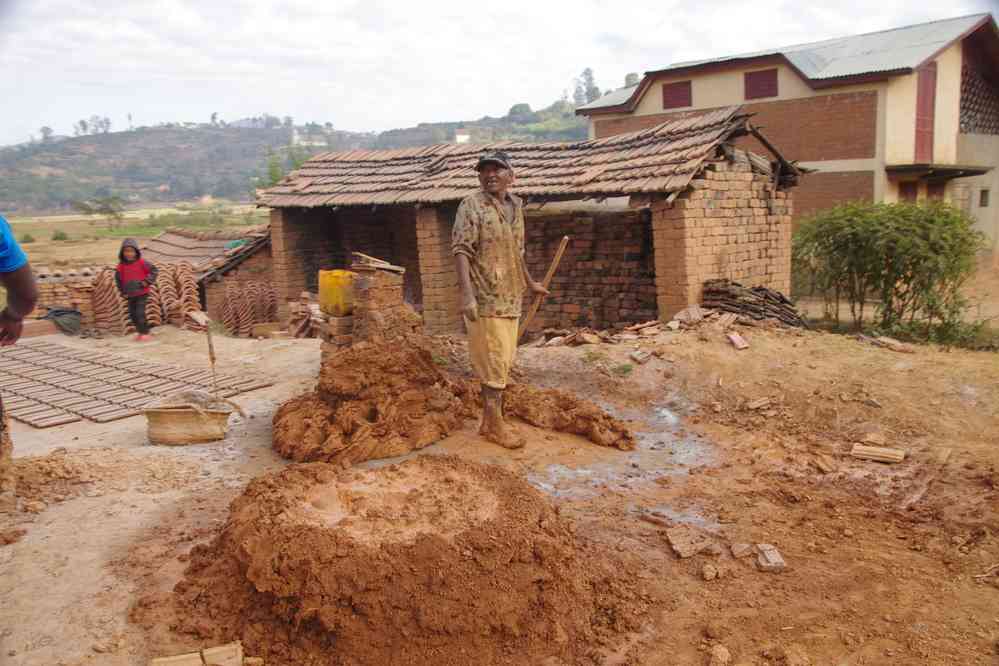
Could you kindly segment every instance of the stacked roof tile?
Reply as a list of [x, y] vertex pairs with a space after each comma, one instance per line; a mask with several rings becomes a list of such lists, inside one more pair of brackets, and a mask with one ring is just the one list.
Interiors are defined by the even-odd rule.
[[[141, 249], [143, 257], [155, 264], [175, 264], [183, 262], [190, 263], [197, 278], [201, 279], [207, 273], [232, 261], [239, 255], [250, 255], [269, 241], [269, 229], [267, 224], [234, 231], [230, 230], [202, 231], [171, 228], [157, 236], [142, 243]], [[232, 241], [241, 240], [245, 242], [237, 247], [226, 248]]]
[[488, 145], [451, 144], [396, 150], [334, 152], [317, 155], [259, 196], [259, 203], [273, 208], [438, 203], [459, 200], [480, 188], [474, 168], [479, 155], [488, 150], [505, 150], [510, 156], [517, 176], [513, 191], [518, 195], [543, 199], [563, 199], [681, 191], [717, 151], [718, 146], [746, 131], [748, 115], [735, 106], [700, 115], [677, 118], [649, 129], [601, 139], [569, 143], [496, 143]]

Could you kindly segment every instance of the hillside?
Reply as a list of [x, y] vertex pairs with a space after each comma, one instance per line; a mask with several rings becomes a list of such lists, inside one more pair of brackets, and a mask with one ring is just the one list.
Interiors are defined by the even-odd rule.
[[[480, 143], [503, 140], [530, 141], [562, 141], [586, 138], [586, 125], [568, 102], [560, 101], [536, 113], [525, 104], [515, 105], [506, 116], [459, 122], [424, 123], [415, 127], [391, 130], [379, 134], [336, 131], [317, 125], [268, 127], [201, 124], [176, 124], [118, 132], [100, 133], [0, 148], [0, 212], [15, 213], [64, 210], [75, 200], [115, 194], [133, 204], [189, 200], [206, 195], [238, 201], [249, 201], [254, 185], [268, 182], [268, 161], [279, 163], [283, 172], [311, 153], [333, 150], [412, 147], [454, 141], [457, 132], [468, 134], [471, 142]], [[294, 136], [296, 146], [289, 148]]]
[[64, 208], [74, 199], [116, 194], [131, 202], [175, 201], [206, 195], [235, 199], [249, 198], [251, 179], [259, 173], [268, 152], [286, 145], [290, 136], [287, 129], [245, 129], [200, 126], [195, 128], [150, 128], [69, 138], [56, 142], [31, 144], [0, 150], [0, 209], [7, 212]]

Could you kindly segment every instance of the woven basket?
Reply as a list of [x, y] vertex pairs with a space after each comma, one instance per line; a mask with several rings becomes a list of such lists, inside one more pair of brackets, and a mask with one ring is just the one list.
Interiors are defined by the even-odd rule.
[[170, 445], [182, 445], [215, 441], [225, 439], [231, 410], [205, 410], [199, 411], [189, 407], [164, 407], [144, 409], [148, 425], [148, 437], [151, 444]]

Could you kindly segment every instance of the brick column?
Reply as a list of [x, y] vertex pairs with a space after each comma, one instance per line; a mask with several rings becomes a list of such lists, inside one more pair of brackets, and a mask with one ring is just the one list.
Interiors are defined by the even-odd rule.
[[284, 321], [289, 317], [288, 301], [298, 299], [300, 294], [306, 287], [305, 268], [299, 248], [304, 232], [300, 212], [294, 209], [272, 209], [270, 216], [270, 234], [271, 238], [273, 279], [278, 300], [278, 319]]
[[696, 281], [696, 255], [692, 225], [698, 215], [703, 219], [704, 209], [691, 206], [691, 200], [677, 200], [671, 205], [666, 203], [665, 199], [655, 199], [651, 206], [656, 296], [659, 319], [667, 320], [699, 296], [700, 285]]
[[431, 335], [457, 332], [461, 330], [459, 307], [459, 291], [453, 256], [451, 252], [451, 231], [454, 220], [448, 219], [437, 207], [423, 207], [416, 212], [416, 235], [419, 257], [419, 265], [422, 288], [423, 317], [426, 332]]

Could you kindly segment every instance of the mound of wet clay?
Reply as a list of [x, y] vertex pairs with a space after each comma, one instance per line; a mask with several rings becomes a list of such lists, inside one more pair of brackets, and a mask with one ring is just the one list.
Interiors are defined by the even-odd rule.
[[507, 414], [516, 416], [537, 427], [580, 435], [599, 445], [625, 450], [633, 450], [637, 444], [634, 435], [622, 421], [611, 416], [592, 403], [581, 399], [567, 392], [556, 389], [540, 389], [526, 385], [509, 385], [505, 392], [504, 409]]
[[636, 630], [646, 610], [646, 598], [634, 592], [635, 571], [606, 549], [583, 540], [538, 491], [508, 471], [451, 457], [422, 456], [404, 463], [366, 471], [321, 463], [297, 465], [253, 481], [231, 505], [229, 520], [213, 543], [192, 549], [189, 567], [174, 593], [175, 628], [204, 640], [242, 640], [249, 653], [263, 656], [267, 664], [484, 664], [539, 663], [552, 656], [556, 663], [593, 663], [620, 633]]
[[[462, 425], [464, 419], [477, 417], [481, 406], [479, 391], [463, 380], [449, 377], [437, 366], [428, 345], [415, 339], [386, 343], [358, 345], [325, 358], [316, 390], [283, 403], [273, 417], [273, 448], [283, 457], [300, 462], [334, 462], [355, 463], [372, 459], [396, 457], [427, 446], [442, 439]], [[506, 393], [506, 412], [535, 426], [578, 434], [600, 445], [627, 450], [635, 448], [635, 440], [628, 427], [593, 404], [563, 391], [511, 384]]]
[[424, 447], [445, 437], [460, 425], [467, 412], [463, 398], [467, 391], [462, 385], [452, 382], [439, 371], [428, 349], [410, 344], [396, 343], [357, 346], [331, 356], [321, 369], [317, 391], [285, 402], [274, 415], [273, 448], [284, 457], [297, 461], [358, 462], [370, 459], [398, 456]]

